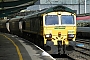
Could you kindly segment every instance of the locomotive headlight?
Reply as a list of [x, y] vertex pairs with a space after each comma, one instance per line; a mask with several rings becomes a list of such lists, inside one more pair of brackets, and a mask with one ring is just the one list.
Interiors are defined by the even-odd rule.
[[75, 35], [73, 34], [68, 34], [68, 38], [74, 38]]
[[48, 33], [45, 37], [49, 37]]
[[52, 38], [52, 34], [47, 34], [46, 33], [45, 38]]

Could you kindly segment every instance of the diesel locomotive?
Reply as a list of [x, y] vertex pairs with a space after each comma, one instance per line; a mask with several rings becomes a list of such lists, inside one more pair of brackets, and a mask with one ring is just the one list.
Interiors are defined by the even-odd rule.
[[10, 32], [20, 36], [21, 35], [25, 38], [39, 46], [48, 52], [48, 53], [53, 54], [68, 54], [72, 52], [73, 52], [73, 51], [75, 48], [76, 30], [77, 29], [76, 22], [76, 13], [71, 9], [64, 6], [59, 5], [57, 6], [51, 7], [40, 11], [34, 12], [36, 13], [30, 14], [29, 15], [22, 17], [24, 18], [15, 19], [11, 19], [9, 22], [9, 26]]

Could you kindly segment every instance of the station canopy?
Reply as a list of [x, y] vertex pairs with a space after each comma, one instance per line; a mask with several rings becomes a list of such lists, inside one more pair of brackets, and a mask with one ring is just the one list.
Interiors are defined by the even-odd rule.
[[34, 5], [34, 3], [38, 0], [0, 0], [0, 17], [5, 17], [11, 14], [18, 12], [23, 9], [27, 8], [29, 6]]

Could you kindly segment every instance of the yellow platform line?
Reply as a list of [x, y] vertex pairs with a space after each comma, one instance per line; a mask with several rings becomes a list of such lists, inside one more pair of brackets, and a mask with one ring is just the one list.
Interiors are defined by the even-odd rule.
[[1, 34], [10, 41], [12, 42], [16, 49], [19, 57], [19, 60], [23, 60], [22, 55], [20, 52], [20, 51], [19, 47], [15, 44], [13, 40], [7, 37], [8, 36]]

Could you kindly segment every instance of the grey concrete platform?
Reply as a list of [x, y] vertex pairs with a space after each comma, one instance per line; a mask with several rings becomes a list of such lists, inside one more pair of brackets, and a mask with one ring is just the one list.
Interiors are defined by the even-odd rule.
[[48, 54], [43, 50], [37, 46], [27, 40], [26, 40], [15, 35], [8, 34], [4, 33], [0, 33], [0, 60], [56, 60]]

